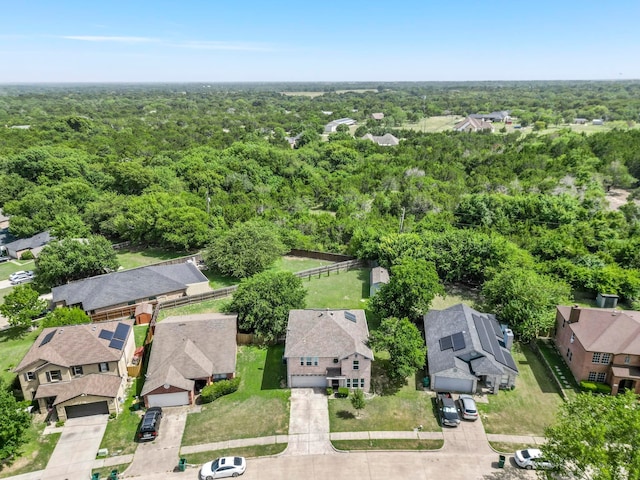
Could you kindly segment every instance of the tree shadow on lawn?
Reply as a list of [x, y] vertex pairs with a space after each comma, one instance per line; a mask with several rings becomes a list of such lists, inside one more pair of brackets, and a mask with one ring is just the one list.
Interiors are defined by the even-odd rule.
[[397, 379], [393, 378], [388, 375], [389, 365], [389, 359], [381, 359], [379, 360], [375, 360], [372, 365], [372, 374], [371, 382], [375, 393], [382, 396], [388, 396], [396, 394], [401, 388], [407, 385], [406, 379]]
[[369, 298], [370, 290], [370, 268], [363, 268], [358, 271], [357, 278], [362, 282], [361, 299], [365, 299]]
[[0, 331], [0, 343], [19, 339], [23, 337], [31, 331], [28, 327], [10, 327]]
[[520, 349], [528, 362], [519, 361], [520, 364], [529, 365], [529, 366], [540, 389], [544, 393], [555, 393], [559, 395], [561, 394], [555, 384], [550, 378], [554, 373], [549, 372], [543, 362], [536, 356], [528, 345], [521, 345]]
[[355, 415], [351, 412], [344, 410], [340, 410], [336, 412], [336, 416], [341, 419], [343, 420], [347, 420], [356, 419]]
[[268, 390], [281, 389], [286, 387], [286, 365], [283, 360], [284, 345], [280, 344], [264, 347], [267, 349], [267, 353], [264, 366], [261, 386], [261, 390]]

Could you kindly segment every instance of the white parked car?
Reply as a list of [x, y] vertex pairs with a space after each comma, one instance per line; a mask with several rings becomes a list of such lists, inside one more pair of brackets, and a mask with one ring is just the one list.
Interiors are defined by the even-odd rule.
[[552, 469], [554, 465], [542, 458], [542, 454], [541, 450], [533, 448], [515, 451], [514, 460], [519, 467], [527, 469]]
[[10, 284], [15, 285], [25, 283], [30, 281], [34, 279], [35, 273], [32, 271], [23, 271], [19, 272], [16, 272], [10, 275]]
[[27, 272], [25, 271], [18, 271], [9, 275], [9, 280], [12, 281], [17, 278], [23, 276], [27, 275]]
[[205, 463], [201, 468], [199, 476], [200, 480], [213, 480], [218, 478], [237, 477], [245, 472], [246, 468], [246, 461], [244, 457], [222, 457], [213, 461]]
[[461, 413], [463, 419], [468, 420], [474, 421], [478, 419], [478, 412], [475, 401], [472, 396], [465, 394], [460, 394], [459, 397], [459, 404]]

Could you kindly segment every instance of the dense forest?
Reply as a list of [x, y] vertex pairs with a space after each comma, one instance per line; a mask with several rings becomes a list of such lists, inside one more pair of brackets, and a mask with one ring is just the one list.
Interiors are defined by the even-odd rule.
[[[346, 252], [392, 267], [411, 255], [432, 261], [441, 280], [486, 286], [489, 299], [497, 281], [522, 275], [579, 291], [615, 293], [635, 307], [640, 296], [640, 208], [634, 200], [640, 176], [640, 129], [632, 128], [640, 118], [640, 82], [559, 82], [336, 84], [45, 85], [0, 87], [0, 208], [11, 217], [10, 234], [21, 238], [49, 229], [58, 239], [103, 235], [113, 242], [126, 241], [184, 251], [204, 248], [216, 235], [255, 218], [275, 226], [286, 247]], [[626, 126], [588, 135], [565, 128], [551, 134], [418, 132], [405, 126], [427, 116], [488, 112], [507, 109], [523, 123], [565, 124], [577, 117], [624, 121]], [[323, 137], [324, 124], [345, 116], [358, 121], [355, 135], [343, 130]], [[360, 137], [366, 133], [378, 135], [389, 132], [402, 140], [397, 147], [382, 147]], [[632, 193], [620, 209], [609, 209], [606, 194], [619, 188]], [[496, 311], [503, 307], [497, 299], [505, 291], [494, 291]], [[384, 112], [382, 121], [370, 118], [374, 112]], [[286, 139], [298, 135], [296, 149]]]

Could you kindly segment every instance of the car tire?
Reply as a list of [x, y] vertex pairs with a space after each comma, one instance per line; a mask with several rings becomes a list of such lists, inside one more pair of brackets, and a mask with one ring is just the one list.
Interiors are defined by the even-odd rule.
[[237, 472], [235, 472], [231, 475], [235, 478], [239, 476], [239, 473]]
[[525, 469], [530, 470], [534, 469], [533, 468], [533, 466], [531, 465], [527, 465], [525, 468]]
[[206, 480], [213, 480], [213, 477], [212, 476], [208, 476], [207, 475]]

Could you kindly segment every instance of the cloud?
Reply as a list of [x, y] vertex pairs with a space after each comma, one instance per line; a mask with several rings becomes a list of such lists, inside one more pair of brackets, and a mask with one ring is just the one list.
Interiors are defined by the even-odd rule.
[[61, 38], [72, 40], [92, 42], [105, 42], [128, 43], [151, 43], [160, 41], [157, 39], [146, 37], [122, 36], [75, 36], [70, 35], [66, 36], [62, 36]]
[[186, 42], [171, 44], [175, 47], [202, 50], [236, 51], [274, 51], [273, 47], [265, 44], [238, 42], [212, 41], [186, 41]]

